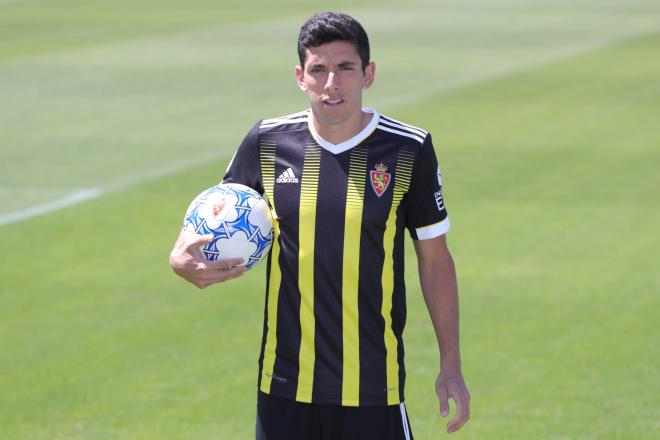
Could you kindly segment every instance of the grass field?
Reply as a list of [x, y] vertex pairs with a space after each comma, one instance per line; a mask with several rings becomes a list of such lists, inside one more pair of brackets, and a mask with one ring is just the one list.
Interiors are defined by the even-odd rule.
[[[203, 1], [0, 0], [0, 399], [0, 439], [250, 439], [254, 429], [257, 360], [263, 309], [263, 266], [239, 280], [201, 292], [172, 275], [166, 259], [190, 198], [220, 178], [235, 147], [256, 119], [300, 110], [307, 104], [292, 80], [297, 28], [315, 9], [311, 2]], [[461, 291], [463, 365], [473, 399], [473, 418], [455, 439], [647, 439], [660, 438], [660, 269], [660, 172], [660, 4], [656, 1], [459, 1], [412, 0], [404, 2], [330, 2], [322, 7], [352, 12], [369, 31], [378, 68], [376, 85], [367, 93], [366, 103], [390, 115], [432, 130], [443, 172], [446, 199], [454, 226], [448, 238], [458, 266]], [[415, 438], [423, 440], [446, 436], [432, 387], [438, 361], [431, 328], [416, 280], [413, 253], [408, 253], [407, 400]], [[67, 206], [39, 216], [32, 213]]]

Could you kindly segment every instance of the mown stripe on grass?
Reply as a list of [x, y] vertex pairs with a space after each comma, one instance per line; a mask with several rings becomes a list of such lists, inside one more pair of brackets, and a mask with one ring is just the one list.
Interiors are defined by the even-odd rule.
[[55, 200], [5, 214], [0, 215], [0, 227], [12, 223], [23, 221], [77, 205], [111, 193], [129, 188], [142, 183], [173, 175], [221, 158], [224, 153], [216, 152], [203, 155], [199, 155], [193, 159], [184, 162], [174, 163], [136, 175], [123, 178], [104, 186], [89, 188], [79, 189]]
[[[498, 80], [524, 72], [544, 67], [554, 62], [595, 51], [651, 34], [655, 31], [647, 31], [633, 32], [614, 37], [610, 37], [566, 48], [557, 53], [547, 55], [533, 61], [497, 71], [441, 82], [423, 95], [407, 94], [399, 97], [391, 101], [389, 106], [393, 107], [416, 102], [425, 99], [431, 94], [435, 95], [479, 85]], [[0, 226], [29, 219], [80, 204], [103, 195], [130, 187], [143, 182], [179, 173], [200, 165], [210, 160], [218, 160], [224, 153], [216, 152], [199, 157], [189, 161], [169, 164], [163, 167], [124, 178], [100, 187], [77, 190], [63, 197], [47, 202], [9, 213], [0, 215]]]

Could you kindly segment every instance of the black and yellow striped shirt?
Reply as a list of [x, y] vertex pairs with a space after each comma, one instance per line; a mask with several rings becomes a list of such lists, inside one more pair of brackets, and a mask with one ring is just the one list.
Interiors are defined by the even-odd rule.
[[430, 135], [424, 131], [383, 116], [370, 109], [363, 109], [373, 114], [370, 124], [353, 139], [338, 145], [330, 144], [315, 133], [308, 111], [258, 122], [248, 134], [236, 153], [223, 180], [251, 186], [266, 196], [270, 204], [274, 220], [275, 237], [267, 267], [267, 290], [262, 347], [259, 362], [259, 389], [263, 392], [303, 402], [326, 403], [348, 406], [397, 404], [403, 401], [405, 376], [402, 334], [406, 317], [404, 273], [404, 228], [408, 229], [413, 239], [432, 238], [447, 232], [449, 224], [441, 193], [441, 178]]

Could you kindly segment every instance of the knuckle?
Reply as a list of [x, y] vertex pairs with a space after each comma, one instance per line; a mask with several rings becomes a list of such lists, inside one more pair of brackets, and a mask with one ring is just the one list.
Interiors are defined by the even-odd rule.
[[182, 266], [181, 258], [180, 255], [171, 254], [168, 261], [170, 266], [174, 269]]

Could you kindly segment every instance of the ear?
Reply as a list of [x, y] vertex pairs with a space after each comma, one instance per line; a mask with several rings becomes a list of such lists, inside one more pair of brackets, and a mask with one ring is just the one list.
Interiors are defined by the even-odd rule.
[[370, 62], [366, 67], [364, 71], [363, 89], [367, 89], [373, 84], [375, 77], [376, 66], [374, 62]]
[[304, 80], [304, 75], [303, 68], [300, 66], [296, 66], [295, 69], [295, 74], [297, 82], [299, 87], [303, 92], [307, 91], [307, 85]]

